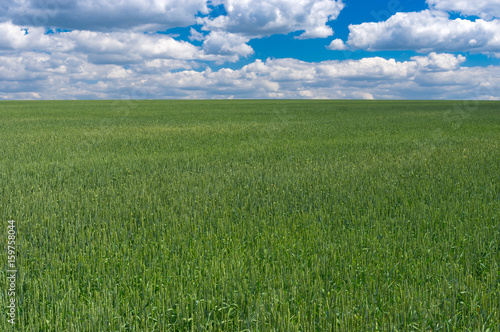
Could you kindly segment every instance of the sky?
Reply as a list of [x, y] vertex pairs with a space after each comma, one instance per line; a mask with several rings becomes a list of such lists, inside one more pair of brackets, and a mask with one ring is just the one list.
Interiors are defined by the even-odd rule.
[[214, 0], [210, 1], [194, 0], [11, 0], [0, 2], [0, 100], [75, 99], [304, 99], [449, 99], [500, 100], [500, 0], [459, 1], [455, 0]]

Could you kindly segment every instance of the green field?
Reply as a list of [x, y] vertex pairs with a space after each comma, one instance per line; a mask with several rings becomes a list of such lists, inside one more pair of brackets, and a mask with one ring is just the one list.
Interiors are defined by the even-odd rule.
[[16, 220], [17, 311], [15, 331], [500, 331], [500, 103], [496, 102], [350, 101], [70, 101], [66, 102], [0, 102], [0, 239], [5, 249], [0, 262], [1, 331], [9, 331], [7, 261], [8, 220]]

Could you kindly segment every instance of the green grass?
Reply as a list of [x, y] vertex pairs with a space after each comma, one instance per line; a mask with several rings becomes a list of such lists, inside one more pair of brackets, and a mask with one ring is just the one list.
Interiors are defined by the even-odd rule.
[[[500, 103], [427, 102], [289, 101], [77, 101], [73, 102], [0, 102], [0, 211], [4, 248], [7, 242], [7, 220], [14, 219], [17, 224], [17, 331], [488, 331], [500, 331]], [[3, 254], [0, 277], [1, 331], [8, 331], [7, 253]]]

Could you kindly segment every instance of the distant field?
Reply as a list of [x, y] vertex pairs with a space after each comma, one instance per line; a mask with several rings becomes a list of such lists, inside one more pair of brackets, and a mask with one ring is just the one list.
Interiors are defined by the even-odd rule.
[[[21, 331], [488, 331], [500, 331], [500, 103], [389, 101], [77, 101], [73, 102], [0, 102], [0, 240], [6, 249], [8, 219], [17, 221], [17, 328]], [[0, 273], [1, 331], [8, 331], [7, 254], [4, 249]]]

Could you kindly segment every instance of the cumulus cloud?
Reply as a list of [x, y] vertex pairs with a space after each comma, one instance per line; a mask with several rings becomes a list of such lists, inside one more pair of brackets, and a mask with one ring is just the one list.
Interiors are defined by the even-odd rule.
[[473, 21], [461, 19], [450, 20], [447, 15], [426, 10], [421, 12], [397, 13], [384, 22], [370, 23], [365, 23], [349, 26], [350, 32], [347, 43], [352, 48], [371, 51], [390, 50], [414, 50], [424, 53], [433, 51], [440, 52], [469, 51], [473, 52], [494, 53], [500, 51], [500, 20], [487, 21], [480, 19]]
[[350, 60], [338, 62], [335, 66], [330, 65], [329, 68], [336, 70], [336, 75], [340, 77], [351, 78], [359, 77], [363, 79], [372, 78], [370, 79], [387, 80], [391, 80], [411, 77], [411, 75], [415, 69], [415, 63], [407, 61], [399, 62], [393, 59], [386, 59], [378, 57], [374, 57], [372, 58], [365, 58], [358, 60]]
[[223, 56], [223, 60], [236, 61], [241, 57], [246, 57], [254, 53], [252, 47], [246, 44], [249, 40], [249, 38], [236, 34], [220, 31], [212, 31], [205, 39], [203, 45], [203, 50], [208, 54]]
[[90, 63], [84, 55], [67, 56], [63, 53], [49, 55], [32, 52], [0, 56], [0, 98], [41, 98], [45, 99], [104, 98], [108, 99], [125, 98], [269, 98], [315, 98], [394, 99], [405, 98], [492, 99], [500, 94], [500, 67], [460, 67], [464, 57], [447, 54], [434, 54], [413, 58], [409, 61], [400, 61], [375, 57], [358, 60], [328, 61], [313, 63], [290, 59], [269, 59], [265, 61], [257, 60], [238, 69], [223, 68], [214, 72], [211, 68], [201, 69], [194, 63], [184, 60], [156, 59], [126, 66]]
[[11, 20], [16, 24], [26, 26], [56, 27], [65, 29], [90, 30], [104, 31], [120, 29], [125, 30], [151, 31], [176, 27], [189, 26], [194, 24], [197, 13], [208, 14], [207, 2], [203, 0], [183, 0], [181, 5], [177, 0], [131, 0], [109, 1], [86, 0], [11, 0], [8, 7], [4, 9], [6, 20]]
[[358, 99], [370, 100], [374, 100], [375, 99], [374, 97], [371, 93], [365, 92], [356, 92], [352, 94]]
[[10, 22], [0, 23], [0, 50], [14, 50], [23, 51], [36, 49], [39, 50], [49, 50], [66, 51], [71, 50], [74, 46], [73, 42], [59, 36], [47, 35], [45, 29], [35, 27], [25, 28], [15, 25]]
[[[337, 18], [344, 5], [341, 0], [227, 0], [206, 1], [202, 0], [183, 0], [181, 4], [175, 0], [123, 0], [116, 2], [89, 0], [12, 0], [8, 5], [4, 4], [0, 5], [0, 15], [4, 21], [13, 21], [16, 25], [50, 27], [73, 30], [105, 31], [114, 30], [156, 31], [176, 27], [187, 27], [193, 25], [197, 19], [208, 31], [222, 31], [241, 34], [252, 38], [275, 34], [285, 34], [296, 31], [304, 31], [298, 38], [324, 38], [332, 35], [333, 31], [326, 23]], [[219, 5], [223, 5], [227, 14], [212, 18], [205, 16]]]
[[285, 34], [296, 31], [304, 31], [298, 38], [324, 38], [333, 35], [333, 30], [326, 23], [337, 18], [344, 5], [341, 0], [255, 0], [251, 1], [247, 0], [220, 0], [213, 3], [223, 5], [228, 15], [222, 15], [215, 18], [199, 18], [198, 23], [203, 25], [205, 30], [214, 31], [224, 31], [254, 38], [276, 34]]
[[190, 34], [189, 39], [192, 41], [203, 41], [205, 38], [204, 34], [198, 31], [191, 27], [190, 30]]
[[432, 71], [436, 72], [457, 70], [460, 66], [467, 59], [461, 55], [456, 56], [449, 54], [438, 54], [433, 52], [426, 56], [422, 56], [412, 57], [411, 59], [415, 61], [417, 65], [424, 71]]
[[478, 16], [484, 19], [500, 18], [500, 0], [478, 0], [472, 1], [440, 0], [426, 0], [427, 3], [431, 9], [438, 10], [446, 12], [454, 12], [459, 13], [463, 15], [470, 16]]
[[341, 51], [343, 50], [347, 50], [348, 48], [345, 44], [341, 39], [334, 39], [327, 48], [331, 50], [337, 50]]
[[73, 41], [75, 45], [75, 50], [83, 53], [88, 54], [90, 60], [97, 63], [132, 63], [139, 62], [145, 59], [180, 59], [185, 60], [202, 59], [206, 58], [203, 53], [195, 46], [187, 42], [182, 41], [178, 41], [166, 35], [155, 34], [151, 35], [140, 33], [128, 32], [108, 33], [85, 31], [74, 31], [61, 34], [69, 40]]
[[254, 53], [252, 47], [247, 44], [251, 39], [277, 34], [286, 34], [297, 31], [302, 31], [297, 39], [325, 38], [333, 35], [333, 30], [326, 23], [337, 18], [344, 5], [341, 0], [255, 0], [251, 1], [229, 0], [212, 1], [213, 6], [224, 6], [226, 14], [215, 17], [199, 17], [196, 22], [202, 26], [202, 30], [210, 32], [206, 36], [191, 28], [191, 40], [204, 40], [203, 49], [207, 54], [224, 56], [226, 60], [234, 62], [241, 58], [246, 57]]
[[[0, 3], [0, 99], [34, 99], [205, 98], [313, 98], [398, 99], [402, 98], [493, 99], [500, 95], [500, 67], [462, 67], [466, 57], [442, 52], [465, 51], [500, 54], [500, 21], [482, 14], [489, 11], [494, 14], [494, 1], [480, 1], [476, 14], [484, 18], [473, 21], [462, 19], [450, 20], [447, 11], [459, 11], [465, 15], [474, 8], [460, 1], [455, 4], [444, 0], [428, 0], [430, 10], [417, 13], [398, 13], [384, 22], [351, 25], [348, 42], [336, 38], [326, 47], [332, 50], [416, 50], [429, 55], [416, 56], [407, 61], [371, 57], [355, 60], [308, 62], [291, 59], [256, 60], [239, 68], [212, 70], [209, 66], [248, 57], [255, 52], [248, 43], [252, 39], [277, 34], [299, 33], [298, 38], [325, 38], [334, 34], [327, 22], [335, 19], [344, 6], [341, 0], [216, 0], [212, 1], [186, 0], [180, 5], [172, 0], [122, 0], [114, 3], [91, 0], [13, 0], [8, 4]], [[185, 41], [154, 31], [175, 27], [190, 27], [190, 35]], [[225, 9], [219, 16], [206, 14], [223, 5]]]
[[[13, 0], [8, 4], [1, 4], [0, 9], [0, 48], [22, 50], [54, 51], [55, 48], [85, 52], [92, 63], [111, 63], [120, 64], [131, 63], [150, 58], [202, 59], [220, 62], [235, 61], [253, 54], [253, 49], [247, 43], [252, 39], [277, 34], [285, 34], [296, 31], [302, 32], [297, 38], [303, 39], [329, 37], [334, 32], [326, 23], [336, 18], [344, 6], [341, 0], [254, 0], [250, 1], [222, 0], [207, 1], [197, 0], [186, 0], [181, 3], [173, 0], [123, 0], [116, 2], [89, 0]], [[190, 27], [189, 41], [203, 41], [203, 45], [200, 49], [187, 42], [181, 42], [167, 36], [159, 36], [154, 32], [175, 27]], [[226, 9], [217, 17], [208, 14], [216, 12], [222, 6]], [[196, 22], [201, 25], [202, 32], [192, 27]], [[52, 28], [56, 33], [50, 35], [46, 33], [46, 28]], [[143, 36], [144, 32], [150, 33]]]
[[[130, 64], [152, 59], [205, 60], [216, 60], [223, 61], [235, 58], [234, 54], [226, 55], [222, 49], [218, 55], [208, 55], [201, 49], [185, 41], [179, 41], [167, 35], [157, 34], [147, 34], [135, 32], [101, 32], [76, 30], [67, 32], [47, 34], [45, 29], [36, 27], [22, 28], [9, 22], [0, 23], [0, 50], [7, 51], [27, 51], [34, 50], [42, 53], [65, 52], [71, 54], [78, 53], [85, 54], [90, 62], [98, 64]], [[231, 47], [235, 48], [236, 57], [241, 53], [246, 55], [249, 51], [242, 50], [238, 53], [238, 49], [235, 41], [227, 38], [226, 43], [230, 43]]]

